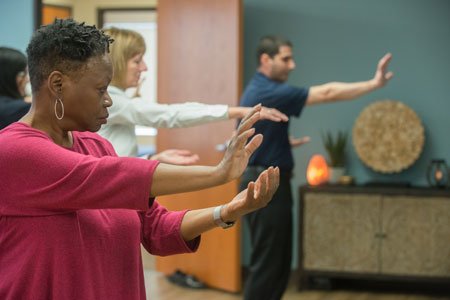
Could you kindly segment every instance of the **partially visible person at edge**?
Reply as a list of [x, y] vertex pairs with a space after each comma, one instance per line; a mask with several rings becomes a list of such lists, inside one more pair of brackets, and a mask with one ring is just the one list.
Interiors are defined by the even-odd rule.
[[238, 178], [246, 167], [249, 157], [262, 141], [262, 135], [256, 135], [246, 145], [247, 139], [254, 134], [253, 124], [260, 118], [261, 106], [256, 106], [243, 120], [224, 155], [223, 159], [217, 166], [179, 166], [163, 164], [153, 160], [117, 156], [111, 144], [94, 132], [107, 122], [108, 109], [113, 104], [107, 88], [112, 78], [113, 68], [108, 53], [110, 38], [94, 27], [73, 21], [56, 19], [54, 23], [40, 28], [34, 34], [27, 49], [32, 90], [32, 108], [23, 118], [0, 131], [0, 241], [0, 299], [146, 299], [140, 243], [153, 255], [168, 255], [197, 251], [201, 233], [219, 226], [226, 228], [243, 215], [267, 205], [278, 185], [279, 170], [271, 167], [263, 171], [255, 182], [225, 205], [187, 211], [168, 211], [154, 200], [155, 196], [198, 190], [222, 184]]
[[[255, 125], [255, 134], [264, 134], [264, 140], [261, 145], [251, 158], [241, 180], [241, 191], [251, 181], [257, 178], [259, 172], [268, 166], [276, 166], [280, 168], [280, 186], [270, 204], [263, 209], [245, 216], [245, 222], [249, 225], [252, 247], [248, 277], [244, 289], [244, 299], [249, 300], [281, 299], [287, 285], [291, 268], [292, 244], [292, 193], [290, 181], [294, 162], [288, 134], [289, 123], [277, 123], [262, 121]], [[374, 77], [366, 81], [350, 83], [332, 82], [307, 88], [292, 86], [286, 83], [289, 75], [295, 68], [291, 41], [279, 36], [264, 36], [260, 41], [257, 50], [257, 58], [258, 68], [256, 73], [247, 85], [241, 98], [241, 106], [250, 107], [260, 102], [266, 107], [275, 108], [288, 116], [299, 117], [305, 105], [328, 103], [356, 98], [382, 87], [392, 78], [393, 73], [386, 71], [392, 55], [387, 53], [378, 63]]]
[[[147, 71], [147, 65], [143, 59], [146, 49], [145, 41], [139, 33], [131, 30], [115, 28], [103, 29], [115, 42], [111, 45], [110, 53], [114, 69], [113, 77], [108, 91], [114, 103], [109, 110], [108, 124], [103, 125], [98, 133], [111, 142], [119, 156], [138, 156], [137, 138], [135, 132], [135, 126], [140, 125], [161, 128], [175, 128], [191, 126], [229, 119], [239, 119], [248, 114], [250, 108], [242, 107], [230, 107], [226, 105], [210, 105], [194, 102], [189, 102], [177, 104], [162, 104], [152, 103], [147, 99], [138, 97], [131, 98], [124, 92], [129, 88], [138, 87], [142, 72]], [[189, 164], [194, 162], [199, 158], [186, 150], [171, 149], [155, 155], [150, 158], [169, 163], [182, 164]], [[261, 118], [277, 122], [284, 122], [288, 120], [286, 116], [275, 109], [268, 109], [263, 107], [261, 111]]]
[[26, 56], [18, 50], [6, 47], [0, 47], [0, 129], [1, 129], [16, 121], [17, 121], [29, 111], [31, 104], [24, 101], [26, 85], [29, 81]]

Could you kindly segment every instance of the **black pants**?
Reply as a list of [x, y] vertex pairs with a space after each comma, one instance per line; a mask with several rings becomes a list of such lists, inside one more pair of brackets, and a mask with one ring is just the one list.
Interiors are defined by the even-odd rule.
[[[245, 220], [250, 229], [252, 248], [249, 274], [244, 287], [244, 299], [249, 300], [280, 300], [288, 284], [291, 267], [292, 247], [292, 195], [290, 181], [290, 174], [282, 173], [280, 177], [280, 185], [272, 200], [266, 207], [245, 216]], [[248, 166], [241, 179], [240, 191], [245, 189], [250, 181], [254, 181], [264, 169], [263, 167]]]

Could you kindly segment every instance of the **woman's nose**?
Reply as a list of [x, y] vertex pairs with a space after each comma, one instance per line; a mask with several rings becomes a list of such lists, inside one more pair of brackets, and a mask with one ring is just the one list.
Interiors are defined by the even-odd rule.
[[147, 71], [148, 69], [147, 65], [144, 60], [143, 62], [142, 60], [141, 67], [141, 71]]
[[105, 107], [111, 107], [113, 103], [112, 99], [107, 91], [105, 97], [104, 101]]

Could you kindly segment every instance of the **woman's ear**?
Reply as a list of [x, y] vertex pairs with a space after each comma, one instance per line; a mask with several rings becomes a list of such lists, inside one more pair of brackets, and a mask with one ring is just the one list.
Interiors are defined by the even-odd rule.
[[64, 80], [63, 75], [60, 71], [53, 71], [49, 76], [47, 80], [47, 84], [48, 88], [52, 94], [56, 97], [60, 97], [62, 89], [63, 81]]

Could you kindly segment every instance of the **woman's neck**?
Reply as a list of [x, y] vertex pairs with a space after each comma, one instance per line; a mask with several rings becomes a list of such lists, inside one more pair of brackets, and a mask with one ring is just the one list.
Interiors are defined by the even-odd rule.
[[55, 122], [50, 122], [48, 121], [50, 117], [37, 114], [33, 104], [32, 105], [30, 111], [24, 116], [19, 120], [22, 122], [29, 125], [31, 127], [39, 130], [44, 132], [52, 139], [54, 143], [64, 147], [71, 148], [73, 145], [73, 135], [71, 131], [64, 130]]

